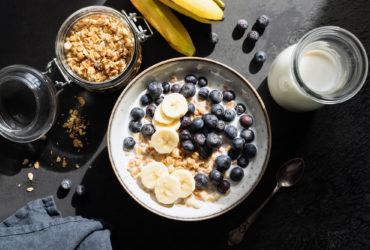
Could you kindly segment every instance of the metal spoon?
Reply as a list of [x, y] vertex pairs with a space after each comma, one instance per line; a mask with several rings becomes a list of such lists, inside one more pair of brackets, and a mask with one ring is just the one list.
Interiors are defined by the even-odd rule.
[[277, 184], [272, 193], [268, 197], [240, 226], [230, 231], [228, 241], [229, 247], [240, 243], [243, 239], [245, 233], [251, 225], [255, 220], [260, 212], [263, 208], [277, 192], [281, 187], [289, 187], [294, 185], [300, 180], [303, 175], [304, 169], [304, 163], [303, 159], [299, 158], [295, 158], [288, 161], [281, 166], [277, 172], [276, 175]]

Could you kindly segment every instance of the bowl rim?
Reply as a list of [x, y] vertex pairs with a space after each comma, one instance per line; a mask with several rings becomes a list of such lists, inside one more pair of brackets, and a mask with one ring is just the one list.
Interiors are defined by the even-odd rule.
[[[107, 132], [107, 146], [110, 163], [113, 170], [117, 178], [121, 185], [130, 196], [137, 202], [142, 206], [153, 213], [166, 218], [179, 221], [200, 221], [209, 219], [214, 218], [223, 214], [231, 210], [237, 206], [245, 200], [253, 192], [260, 182], [265, 172], [270, 158], [271, 152], [271, 146], [272, 140], [270, 119], [269, 118], [267, 110], [262, 99], [255, 88], [253, 86], [245, 77], [232, 68], [224, 64], [214, 60], [206, 58], [196, 57], [178, 57], [162, 61], [151, 66], [144, 70], [133, 79], [124, 89], [116, 101], [111, 113], [108, 125]], [[118, 173], [115, 166], [113, 161], [109, 142], [110, 140], [111, 124], [118, 105], [126, 93], [137, 80], [152, 70], [164, 64], [181, 61], [187, 61], [189, 60], [194, 60], [203, 61], [215, 64], [225, 68], [229, 70], [240, 78], [251, 90], [256, 97], [263, 111], [265, 117], [268, 130], [268, 146], [267, 153], [261, 173], [257, 180], [253, 185], [251, 189], [239, 200], [229, 207], [211, 215], [195, 218], [182, 218], [170, 216], [153, 209], [149, 206], [137, 198], [126, 186], [123, 182]]]

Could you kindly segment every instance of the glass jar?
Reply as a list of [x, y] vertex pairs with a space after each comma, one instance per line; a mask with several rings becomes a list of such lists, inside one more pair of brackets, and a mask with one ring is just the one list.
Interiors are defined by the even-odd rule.
[[268, 75], [268, 84], [269, 90], [273, 98], [279, 105], [288, 110], [293, 111], [308, 111], [317, 109], [325, 105], [340, 103], [350, 99], [360, 91], [366, 79], [368, 71], [368, 60], [365, 49], [359, 40], [351, 33], [341, 28], [333, 26], [327, 26], [314, 29], [303, 36], [297, 43], [287, 48], [278, 55], [270, 67]]
[[[79, 10], [69, 16], [61, 26], [56, 39], [55, 46], [56, 58], [53, 58], [48, 64], [44, 73], [29, 66], [23, 65], [14, 65], [8, 66], [0, 70], [0, 135], [12, 141], [22, 143], [30, 142], [39, 138], [49, 131], [56, 119], [57, 113], [57, 105], [58, 101], [57, 94], [58, 90], [73, 82], [88, 90], [101, 92], [115, 90], [123, 87], [135, 76], [139, 69], [141, 64], [141, 43], [154, 34], [145, 19], [143, 19], [149, 29], [143, 29], [140, 25], [136, 25], [137, 19], [143, 17], [137, 17], [135, 13], [126, 14], [123, 10], [119, 12], [111, 8], [103, 6], [91, 6]], [[121, 21], [129, 30], [132, 36], [133, 47], [131, 57], [125, 69], [113, 79], [102, 82], [90, 82], [80, 77], [73, 72], [67, 64], [64, 48], [65, 39], [73, 25], [84, 17], [97, 14], [107, 15]], [[52, 80], [52, 76], [55, 70], [59, 70], [65, 81], [63, 82]]]

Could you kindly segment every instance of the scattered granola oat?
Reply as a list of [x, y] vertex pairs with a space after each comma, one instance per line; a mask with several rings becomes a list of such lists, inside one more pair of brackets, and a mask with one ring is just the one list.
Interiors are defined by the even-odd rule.
[[30, 171], [27, 175], [27, 176], [29, 180], [29, 181], [33, 181], [34, 176]]
[[83, 146], [83, 145], [82, 141], [78, 139], [74, 139], [73, 142], [73, 146], [77, 148], [82, 148]]
[[78, 98], [78, 102], [79, 102], [81, 107], [83, 107], [85, 104], [85, 99], [83, 97], [79, 96]]
[[18, 184], [17, 187], [20, 188], [21, 186], [21, 184]]
[[79, 164], [75, 164], [75, 167], [78, 169], [80, 167]]
[[29, 163], [29, 159], [25, 158], [22, 163], [22, 165], [27, 165]]
[[63, 157], [62, 167], [64, 168], [68, 165], [67, 164], [65, 157]]
[[39, 162], [37, 160], [34, 164], [34, 168], [37, 169], [39, 168]]
[[40, 141], [41, 140], [45, 141], [47, 138], [47, 137], [48, 136], [44, 135], [40, 137]]
[[30, 192], [34, 191], [34, 188], [33, 187], [29, 187], [25, 190], [28, 192]]
[[67, 121], [63, 124], [62, 128], [66, 128], [66, 132], [69, 134], [69, 138], [73, 139], [72, 143], [74, 147], [78, 148], [82, 148], [83, 144], [81, 140], [79, 137], [86, 135], [86, 129], [89, 124], [83, 117], [79, 116], [78, 111], [79, 110], [76, 110], [70, 109], [69, 113], [70, 115]]
[[57, 155], [56, 162], [61, 162], [61, 158], [62, 157], [58, 156]]

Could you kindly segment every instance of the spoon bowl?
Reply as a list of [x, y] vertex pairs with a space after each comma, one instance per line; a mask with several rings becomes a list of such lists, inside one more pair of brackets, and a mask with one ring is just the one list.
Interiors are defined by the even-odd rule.
[[282, 165], [279, 169], [276, 174], [277, 185], [280, 187], [289, 187], [294, 185], [299, 182], [299, 181], [302, 177], [304, 172], [304, 160], [301, 158], [295, 158], [288, 161]]

